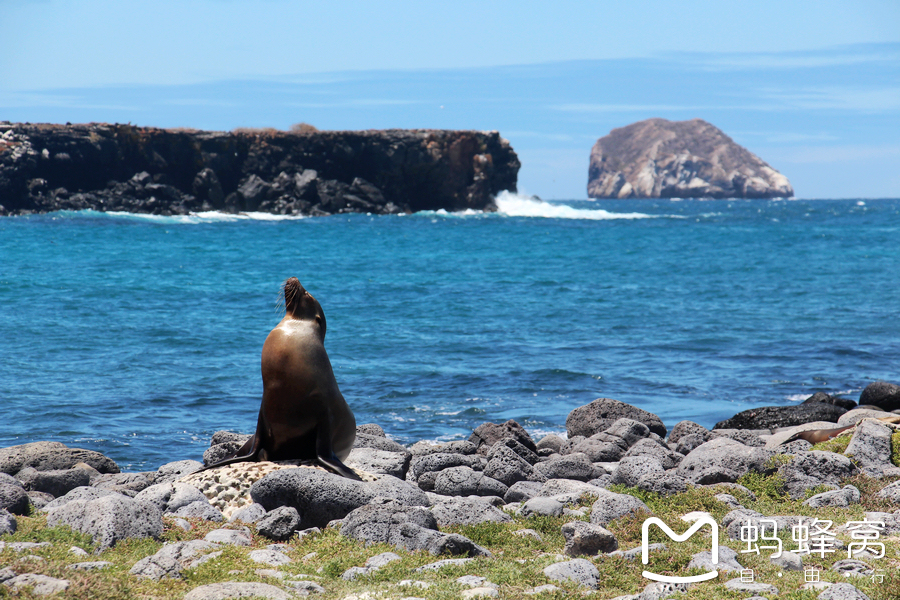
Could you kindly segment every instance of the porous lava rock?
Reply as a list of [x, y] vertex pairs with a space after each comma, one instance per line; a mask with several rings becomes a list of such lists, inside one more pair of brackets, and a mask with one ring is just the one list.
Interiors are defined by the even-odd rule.
[[876, 381], [866, 386], [860, 396], [859, 404], [876, 406], [886, 411], [891, 411], [900, 409], [900, 385], [895, 384], [883, 381]]
[[606, 136], [598, 140], [591, 150], [587, 194], [592, 198], [622, 199], [629, 198], [768, 198], [793, 196], [793, 189], [787, 178], [711, 124], [700, 119], [676, 122], [655, 117], [613, 130]]
[[604, 431], [613, 425], [619, 418], [626, 418], [643, 424], [652, 432], [662, 437], [666, 436], [666, 429], [661, 419], [656, 415], [639, 408], [617, 400], [606, 398], [599, 398], [586, 405], [576, 408], [569, 413], [566, 420], [566, 426], [568, 437], [582, 436], [589, 437], [597, 433]]
[[239, 130], [232, 132], [175, 130], [102, 123], [66, 125], [0, 122], [0, 214], [26, 214], [62, 210], [119, 210], [167, 215], [210, 210], [234, 212], [259, 211], [281, 214], [324, 215], [351, 212], [387, 214], [426, 210], [495, 210], [494, 197], [502, 190], [515, 191], [520, 162], [509, 144], [496, 132], [432, 130], [307, 131]]
[[847, 413], [847, 409], [837, 405], [820, 402], [783, 406], [770, 406], [753, 408], [738, 413], [731, 418], [718, 422], [713, 429], [770, 429], [782, 427], [791, 427], [814, 421], [824, 421], [836, 423], [842, 414]]

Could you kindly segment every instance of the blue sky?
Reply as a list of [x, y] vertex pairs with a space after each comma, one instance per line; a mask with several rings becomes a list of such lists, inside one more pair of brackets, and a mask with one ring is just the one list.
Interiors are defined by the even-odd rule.
[[625, 2], [328, 2], [214, 0], [170, 2], [0, 0], [0, 15], [7, 52], [0, 56], [0, 119], [37, 122], [100, 121], [227, 130], [237, 127], [287, 127], [305, 121], [325, 130], [400, 127], [500, 130], [521, 156], [520, 189], [547, 198], [584, 198], [590, 147], [613, 128], [650, 117], [707, 119], [790, 178], [799, 197], [900, 197], [900, 2], [887, 1]]

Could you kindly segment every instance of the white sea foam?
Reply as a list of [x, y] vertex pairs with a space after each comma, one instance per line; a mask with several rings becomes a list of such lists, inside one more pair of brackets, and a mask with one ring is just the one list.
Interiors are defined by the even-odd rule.
[[804, 394], [794, 394], [786, 396], [786, 400], [793, 402], [803, 402], [813, 394], [807, 393]]
[[193, 212], [187, 215], [173, 215], [169, 216], [117, 211], [110, 211], [105, 214], [117, 217], [124, 217], [162, 223], [193, 224], [219, 222], [233, 222], [245, 220], [272, 221], [296, 220], [308, 217], [297, 215], [284, 215], [261, 212], [243, 212], [235, 214], [213, 211]]
[[531, 217], [590, 220], [634, 219], [655, 218], [658, 216], [642, 213], [615, 213], [600, 209], [580, 209], [565, 205], [546, 202], [530, 197], [524, 196], [506, 191], [502, 191], [497, 196], [495, 200], [498, 207], [498, 213], [508, 216], [517, 217]]

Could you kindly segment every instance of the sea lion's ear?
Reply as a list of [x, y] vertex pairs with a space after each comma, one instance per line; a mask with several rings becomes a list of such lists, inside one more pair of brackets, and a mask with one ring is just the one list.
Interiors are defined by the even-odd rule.
[[315, 319], [319, 325], [321, 330], [322, 338], [324, 339], [326, 331], [326, 327], [327, 327], [325, 318], [324, 314], [320, 312], [316, 314]]

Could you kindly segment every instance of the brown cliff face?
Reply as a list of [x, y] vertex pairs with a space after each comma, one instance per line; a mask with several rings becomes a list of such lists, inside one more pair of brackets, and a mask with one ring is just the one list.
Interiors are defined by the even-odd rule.
[[794, 196], [789, 180], [750, 152], [737, 144], [716, 127], [700, 119], [677, 122], [657, 118], [639, 122], [611, 131], [609, 135], [599, 139], [592, 149], [589, 168], [588, 197], [601, 199], [618, 198], [677, 198], [700, 197], [725, 198], [769, 198]]
[[199, 210], [260, 211], [284, 214], [322, 215], [349, 212], [392, 213], [425, 210], [494, 209], [493, 197], [503, 189], [515, 191], [519, 162], [515, 152], [497, 132], [418, 130], [280, 132], [276, 130], [223, 132], [159, 129], [117, 124], [60, 125], [0, 123], [0, 206], [0, 215], [71, 209], [121, 210], [162, 214], [182, 214]]

